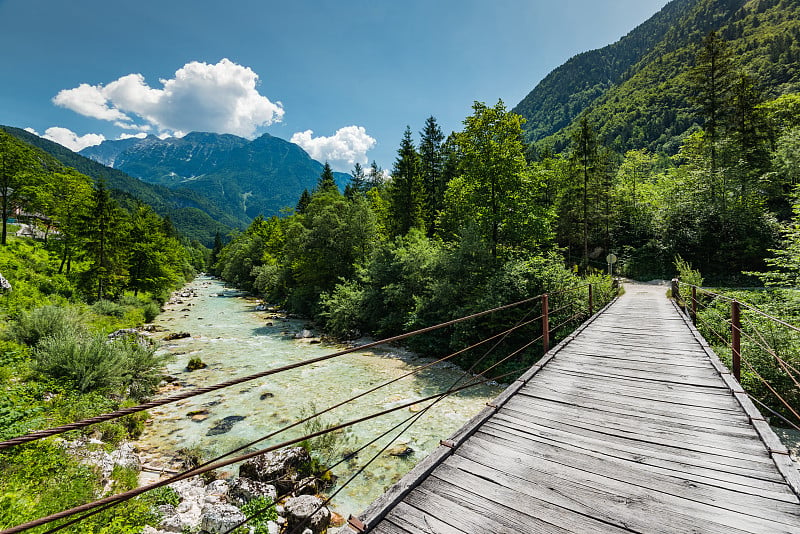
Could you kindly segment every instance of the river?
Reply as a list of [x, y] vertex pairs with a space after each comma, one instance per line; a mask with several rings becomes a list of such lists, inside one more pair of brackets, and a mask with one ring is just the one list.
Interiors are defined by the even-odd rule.
[[[181, 448], [196, 449], [206, 458], [222, 454], [293, 422], [314, 409], [324, 409], [431, 361], [396, 348], [358, 352], [211, 393], [149, 411], [152, 417], [138, 443], [146, 463], [157, 464]], [[204, 386], [334, 352], [342, 347], [294, 339], [294, 334], [303, 330], [305, 322], [272, 317], [272, 313], [255, 310], [258, 302], [210, 277], [200, 277], [190, 285], [198, 296], [168, 305], [154, 323], [172, 332], [189, 332], [192, 337], [164, 342], [159, 351], [169, 355], [167, 369], [183, 389]], [[409, 446], [414, 452], [407, 458], [384, 454], [333, 499], [333, 509], [345, 516], [359, 513], [387, 488], [480, 410], [503, 389], [495, 384], [478, 386], [440, 402], [395, 443]], [[463, 375], [455, 366], [439, 363], [324, 416], [327, 424], [343, 422], [413, 401], [444, 391]], [[354, 450], [418, 410], [417, 406], [359, 424], [339, 437], [333, 460], [339, 460], [343, 453]], [[340, 482], [345, 480], [378, 451], [377, 444], [360, 453], [358, 457], [333, 469]], [[260, 444], [258, 449], [303, 434], [300, 427]], [[190, 358], [200, 358], [209, 367], [190, 372], [185, 369]], [[226, 431], [219, 426], [225, 419], [233, 425]], [[237, 474], [234, 466], [225, 475]]]

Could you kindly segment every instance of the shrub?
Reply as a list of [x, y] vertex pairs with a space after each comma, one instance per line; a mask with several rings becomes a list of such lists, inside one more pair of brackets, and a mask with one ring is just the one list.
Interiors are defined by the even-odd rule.
[[66, 333], [61, 335], [44, 338], [34, 352], [34, 366], [36, 370], [57, 379], [62, 378], [68, 380], [74, 388], [81, 392], [111, 388], [127, 389], [130, 397], [141, 398], [149, 394], [160, 381], [160, 369], [162, 358], [156, 355], [153, 348], [125, 338], [110, 343], [103, 334], [93, 335]]
[[142, 309], [144, 314], [144, 321], [148, 323], [152, 322], [161, 312], [160, 306], [156, 302], [152, 302], [152, 301], [145, 304]]
[[112, 301], [101, 299], [94, 303], [91, 307], [93, 312], [99, 315], [104, 315], [119, 318], [123, 318], [127, 310], [127, 306]]
[[32, 347], [36, 345], [45, 337], [57, 337], [67, 334], [81, 333], [85, 331], [86, 316], [76, 308], [49, 305], [36, 308], [31, 311], [21, 313], [17, 319], [10, 325], [9, 334], [14, 340]]
[[193, 371], [206, 368], [207, 364], [202, 361], [199, 357], [192, 357], [189, 361], [186, 367], [187, 371]]
[[274, 521], [279, 517], [275, 506], [271, 499], [267, 496], [260, 496], [248, 502], [241, 507], [242, 513], [248, 518], [252, 518], [247, 524], [254, 530], [251, 530], [252, 534], [269, 534], [268, 521]]

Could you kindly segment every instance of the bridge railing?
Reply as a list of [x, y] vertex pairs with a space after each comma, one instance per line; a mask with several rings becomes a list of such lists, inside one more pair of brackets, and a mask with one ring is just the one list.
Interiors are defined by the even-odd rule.
[[674, 279], [672, 283], [672, 295], [681, 308], [720, 357], [751, 399], [781, 421], [778, 426], [787, 426], [800, 431], [800, 327], [733, 296], [703, 288]]
[[[389, 338], [342, 350], [322, 356], [237, 378], [214, 385], [197, 388], [59, 427], [41, 430], [0, 442], [0, 451], [62, 434], [79, 432], [93, 425], [198, 396], [268, 376], [308, 366], [374, 347], [395, 343], [442, 329], [482, 321], [493, 326], [493, 332], [428, 364], [419, 367], [401, 376], [377, 385], [202, 463], [160, 481], [78, 506], [23, 524], [2, 530], [1, 534], [11, 534], [47, 525], [52, 533], [74, 526], [90, 516], [107, 511], [118, 504], [160, 487], [247, 460], [271, 451], [302, 443], [327, 434], [341, 431], [363, 422], [413, 408], [410, 415], [391, 421], [384, 432], [359, 446], [345, 458], [326, 468], [333, 469], [345, 461], [350, 464], [359, 452], [378, 446], [378, 451], [368, 460], [319, 507], [323, 507], [431, 409], [448, 396], [496, 380], [512, 380], [523, 371], [517, 366], [505, 367], [510, 362], [521, 359], [534, 363], [532, 352], [542, 356], [554, 341], [564, 336], [613, 295], [610, 286], [599, 291], [597, 285], [589, 283], [558, 290]], [[298, 436], [290, 430], [298, 430], [311, 421], [380, 390], [399, 380], [415, 375], [436, 364], [451, 360], [470, 352], [476, 355], [459, 378], [442, 392], [359, 417]], [[231, 531], [269, 510], [265, 509], [253, 514]], [[487, 322], [491, 317], [504, 316], [505, 324]], [[300, 488], [294, 488], [291, 492], [278, 497], [277, 501]], [[264, 441], [272, 444], [263, 448]], [[275, 443], [279, 435], [283, 441]], [[303, 531], [302, 524], [297, 534]]]

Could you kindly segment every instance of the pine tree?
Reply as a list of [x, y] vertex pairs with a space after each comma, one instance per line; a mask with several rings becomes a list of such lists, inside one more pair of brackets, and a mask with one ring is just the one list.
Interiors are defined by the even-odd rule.
[[100, 181], [95, 189], [89, 211], [84, 223], [84, 234], [86, 242], [86, 257], [89, 262], [89, 268], [83, 275], [83, 287], [98, 300], [119, 291], [123, 286], [127, 273], [125, 258], [126, 215], [112, 198], [103, 181]]
[[692, 90], [691, 96], [705, 119], [704, 127], [711, 150], [711, 172], [716, 173], [718, 167], [717, 144], [730, 112], [729, 102], [730, 98], [732, 67], [732, 55], [728, 45], [716, 32], [712, 31], [704, 39], [701, 48], [696, 57], [696, 64], [690, 73], [690, 82]]
[[2, 221], [2, 233], [0, 237], [0, 245], [5, 246], [7, 242], [7, 220], [21, 198], [26, 186], [32, 185], [36, 177], [35, 169], [36, 165], [35, 160], [28, 148], [9, 134], [0, 129], [0, 217]]
[[420, 163], [420, 172], [424, 187], [425, 195], [425, 206], [424, 215], [428, 236], [434, 236], [436, 229], [436, 222], [438, 214], [442, 210], [446, 185], [444, 181], [444, 154], [443, 149], [444, 135], [437, 123], [435, 117], [431, 116], [426, 121], [424, 129], [420, 134], [421, 138], [419, 147]]
[[320, 175], [318, 182], [317, 187], [315, 192], [322, 192], [337, 191], [338, 193], [338, 188], [336, 184], [332, 169], [329, 163], [326, 161], [324, 165], [322, 173]]
[[305, 188], [299, 199], [295, 209], [295, 212], [299, 214], [303, 214], [306, 210], [311, 201], [311, 194]]
[[362, 195], [366, 192], [367, 186], [367, 179], [364, 170], [360, 164], [356, 161], [351, 176], [350, 183], [346, 185], [345, 194], [345, 198], [352, 199]]
[[397, 236], [405, 235], [413, 228], [424, 228], [423, 212], [424, 208], [424, 194], [422, 180], [420, 173], [420, 158], [413, 143], [411, 129], [407, 127], [404, 133], [393, 169], [391, 181], [388, 186], [389, 222], [392, 235]]

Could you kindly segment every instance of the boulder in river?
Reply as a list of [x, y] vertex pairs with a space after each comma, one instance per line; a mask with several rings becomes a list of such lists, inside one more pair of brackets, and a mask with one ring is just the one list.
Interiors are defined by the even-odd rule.
[[243, 477], [238, 477], [230, 483], [229, 495], [233, 502], [242, 505], [255, 499], [261, 497], [267, 497], [274, 502], [277, 500], [277, 490], [273, 485]]
[[187, 332], [172, 332], [174, 333], [167, 334], [164, 339], [165, 341], [169, 341], [179, 339], [187, 338], [191, 337], [191, 334]]
[[247, 461], [240, 466], [239, 477], [246, 477], [250, 479], [275, 485], [280, 493], [287, 493], [292, 491], [297, 480], [302, 477], [301, 473], [312, 462], [308, 451], [301, 447], [293, 447], [265, 453]]
[[213, 534], [221, 534], [230, 532], [235, 527], [246, 520], [246, 516], [235, 506], [228, 504], [211, 504], [205, 506], [202, 511], [201, 530]]
[[208, 436], [218, 435], [226, 433], [230, 431], [234, 424], [244, 419], [244, 416], [228, 416], [223, 419], [215, 424], [206, 434]]
[[286, 514], [286, 528], [287, 532], [301, 532], [306, 528], [311, 530], [312, 534], [319, 534], [325, 531], [330, 524], [331, 514], [330, 510], [323, 505], [323, 501], [318, 497], [310, 495], [303, 495], [287, 499], [284, 506]]
[[391, 447], [386, 451], [388, 455], [398, 457], [404, 458], [409, 456], [413, 454], [414, 450], [405, 443], [401, 443]]

